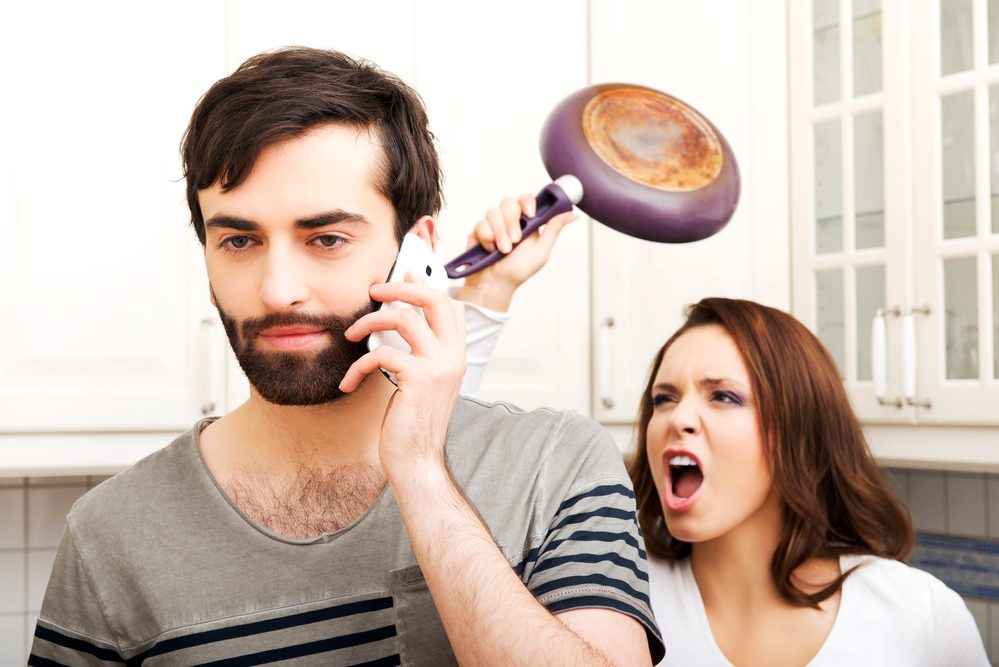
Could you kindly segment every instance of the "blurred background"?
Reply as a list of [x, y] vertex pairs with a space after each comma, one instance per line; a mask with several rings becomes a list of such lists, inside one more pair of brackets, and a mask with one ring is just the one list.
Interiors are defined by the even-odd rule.
[[[631, 82], [663, 90], [699, 110], [724, 134], [736, 154], [743, 180], [740, 204], [727, 228], [703, 242], [670, 246], [632, 239], [583, 217], [565, 231], [548, 266], [519, 293], [482, 391], [485, 398], [574, 410], [602, 422], [627, 453], [638, 401], [654, 352], [681, 322], [684, 306], [706, 296], [747, 297], [791, 312], [818, 333], [833, 353], [875, 453], [912, 514], [921, 538], [914, 561], [965, 595], [993, 659], [999, 661], [999, 422], [999, 89], [999, 0], [658, 0], [514, 0], [489, 4], [438, 0], [346, 2], [187, 0], [166, 3], [87, 2], [14, 3], [4, 8], [0, 22], [0, 516], [0, 659], [22, 665], [66, 511], [84, 491], [166, 443], [205, 414], [224, 414], [246, 398], [246, 386], [210, 303], [200, 247], [190, 227], [177, 148], [194, 105], [208, 87], [254, 53], [294, 44], [333, 48], [373, 61], [412, 84], [424, 97], [443, 160], [447, 203], [439, 221], [445, 260], [459, 254], [475, 221], [502, 196], [540, 190], [549, 180], [539, 157], [538, 136], [547, 113], [569, 93], [596, 82]], [[882, 315], [884, 339], [872, 324]]]

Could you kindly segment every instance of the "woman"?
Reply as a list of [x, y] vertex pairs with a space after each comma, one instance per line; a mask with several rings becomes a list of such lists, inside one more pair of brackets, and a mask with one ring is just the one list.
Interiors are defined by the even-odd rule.
[[652, 605], [666, 641], [668, 665], [989, 665], [975, 623], [960, 597], [935, 578], [900, 562], [912, 549], [913, 535], [908, 515], [882, 479], [852, 409], [833, 360], [817, 338], [790, 315], [749, 301], [709, 298], [689, 308], [686, 322], [658, 352], [640, 409], [638, 447], [630, 469], [650, 563]]

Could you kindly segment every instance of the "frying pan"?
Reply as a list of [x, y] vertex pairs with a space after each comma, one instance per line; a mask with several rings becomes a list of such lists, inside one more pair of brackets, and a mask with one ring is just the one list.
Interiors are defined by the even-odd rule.
[[[720, 132], [705, 117], [681, 100], [651, 88], [630, 84], [612, 83], [587, 87], [572, 94], [557, 105], [544, 123], [540, 144], [542, 160], [553, 181], [538, 193], [536, 215], [531, 218], [521, 217], [522, 239], [538, 229], [554, 216], [570, 210], [574, 204], [592, 218], [616, 230], [639, 239], [665, 243], [685, 243], [704, 239], [722, 229], [733, 215], [741, 190], [738, 167], [730, 146]], [[502, 253], [475, 246], [445, 265], [449, 278], [461, 278], [480, 271], [504, 257]]]

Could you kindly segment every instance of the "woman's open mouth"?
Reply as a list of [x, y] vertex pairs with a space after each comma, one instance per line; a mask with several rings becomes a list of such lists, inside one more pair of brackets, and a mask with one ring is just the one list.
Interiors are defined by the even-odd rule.
[[666, 474], [666, 484], [665, 503], [668, 508], [675, 511], [683, 511], [691, 506], [703, 482], [704, 478], [699, 462], [691, 453], [674, 451], [664, 453], [664, 470]]

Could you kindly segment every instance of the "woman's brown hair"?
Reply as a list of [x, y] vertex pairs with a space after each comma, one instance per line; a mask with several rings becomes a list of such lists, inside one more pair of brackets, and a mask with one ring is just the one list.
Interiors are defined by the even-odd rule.
[[895, 559], [905, 558], [912, 549], [914, 538], [909, 515], [882, 478], [849, 401], [834, 360], [816, 336], [793, 317], [781, 311], [749, 301], [709, 297], [688, 308], [684, 325], [657, 352], [640, 405], [636, 451], [629, 470], [635, 489], [639, 520], [649, 553], [668, 560], [678, 560], [690, 555], [692, 545], [670, 536], [647, 457], [646, 431], [653, 412], [652, 386], [663, 357], [674, 341], [693, 328], [713, 324], [722, 326], [732, 338], [745, 363], [758, 408], [759, 425], [770, 466], [773, 485], [781, 500], [784, 518], [779, 541], [771, 560], [771, 574], [781, 595], [792, 604], [813, 607], [839, 590], [849, 571], [818, 592], [809, 595], [794, 585], [794, 570], [813, 557], [830, 557], [845, 554], [866, 554]]

